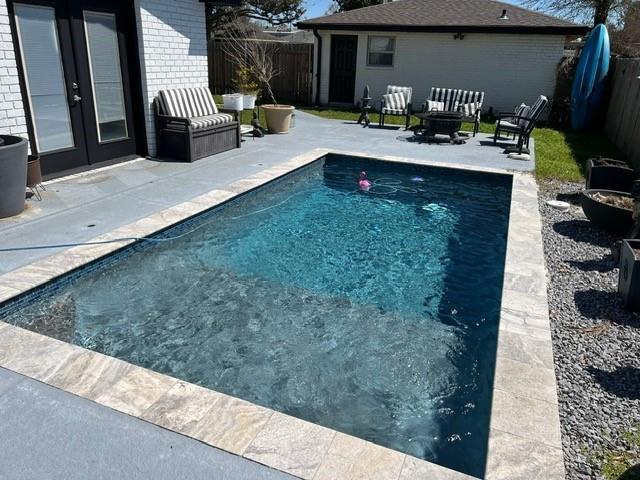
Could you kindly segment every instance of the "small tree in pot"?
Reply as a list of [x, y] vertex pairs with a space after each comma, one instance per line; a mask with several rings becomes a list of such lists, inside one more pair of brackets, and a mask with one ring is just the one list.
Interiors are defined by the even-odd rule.
[[277, 50], [276, 44], [257, 38], [255, 31], [249, 23], [238, 20], [231, 23], [225, 28], [221, 37], [223, 52], [240, 68], [244, 68], [251, 72], [256, 80], [266, 93], [272, 104], [262, 104], [265, 115], [268, 130], [272, 133], [287, 133], [289, 129], [294, 107], [290, 105], [278, 105], [271, 84], [274, 77], [279, 73], [273, 59]]

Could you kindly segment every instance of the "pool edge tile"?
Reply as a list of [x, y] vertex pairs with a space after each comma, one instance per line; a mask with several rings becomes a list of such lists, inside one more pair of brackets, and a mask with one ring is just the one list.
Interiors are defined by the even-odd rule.
[[243, 457], [296, 476], [306, 480], [312, 480], [324, 458], [336, 433], [335, 431], [276, 411], [244, 452]]
[[563, 451], [561, 446], [555, 447], [526, 439], [516, 435], [498, 430], [492, 429], [489, 434], [489, 452], [485, 476], [485, 480], [513, 480], [517, 479], [530, 480], [564, 480], [565, 476]]
[[184, 434], [218, 448], [238, 455], [242, 455], [267, 423], [275, 412], [266, 408], [235, 397], [219, 394], [220, 398], [198, 421], [185, 430]]
[[337, 432], [334, 437], [321, 463], [312, 480], [346, 480], [362, 478], [374, 478], [378, 480], [397, 480], [400, 476], [405, 460], [406, 454], [380, 446], [352, 436]]
[[407, 455], [398, 480], [477, 480], [477, 477], [470, 476], [454, 470], [426, 461]]

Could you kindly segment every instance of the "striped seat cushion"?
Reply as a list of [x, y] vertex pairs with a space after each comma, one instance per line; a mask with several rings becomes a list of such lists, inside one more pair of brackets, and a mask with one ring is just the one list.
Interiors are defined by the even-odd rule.
[[206, 87], [195, 87], [191, 88], [185, 88], [165, 90], [160, 91], [158, 95], [161, 113], [165, 115], [182, 118], [206, 117], [205, 116], [217, 114], [218, 110], [210, 90]]
[[407, 107], [407, 103], [405, 95], [400, 92], [395, 93], [391, 93], [383, 95], [384, 105], [384, 109], [385, 113], [389, 113], [392, 111], [397, 111], [401, 112], [405, 111]]
[[200, 117], [191, 118], [190, 122], [194, 129], [200, 129], [216, 125], [219, 125], [232, 122], [233, 120], [233, 116], [229, 114], [223, 113], [219, 113]]
[[412, 95], [412, 87], [408, 87], [393, 85], [388, 85], [387, 88], [386, 94], [400, 93], [404, 95], [406, 104], [411, 103]]
[[470, 102], [472, 103], [467, 103], [459, 104], [458, 109], [458, 111], [462, 113], [465, 117], [470, 117], [475, 116], [476, 112], [480, 110], [479, 105], [479, 104], [475, 102]]
[[[520, 126], [509, 121], [504, 119], [501, 119], [499, 123], [500, 123], [501, 130], [502, 129], [508, 129], [515, 130], [519, 131], [521, 128]], [[498, 121], [497, 120], [496, 123], [496, 127], [498, 123]]]
[[444, 111], [445, 109], [445, 102], [429, 100], [427, 102], [427, 111]]

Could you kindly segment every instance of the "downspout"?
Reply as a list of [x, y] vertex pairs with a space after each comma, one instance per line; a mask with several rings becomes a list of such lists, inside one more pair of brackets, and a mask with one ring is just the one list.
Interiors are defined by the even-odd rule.
[[317, 53], [316, 78], [316, 85], [315, 104], [317, 107], [320, 103], [320, 89], [321, 71], [322, 49], [322, 37], [318, 33], [317, 29], [315, 27], [313, 30], [314, 37], [317, 39], [318, 44]]

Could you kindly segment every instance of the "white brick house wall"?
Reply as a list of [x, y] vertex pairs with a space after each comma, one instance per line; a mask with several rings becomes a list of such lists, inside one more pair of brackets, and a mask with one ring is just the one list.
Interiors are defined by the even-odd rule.
[[[562, 57], [565, 37], [561, 35], [537, 35], [465, 33], [463, 40], [456, 40], [451, 33], [400, 33], [332, 31], [321, 31], [322, 41], [322, 61], [320, 87], [320, 103], [327, 103], [329, 94], [331, 34], [349, 34], [358, 35], [357, 67], [354, 102], [361, 97], [364, 86], [368, 84], [377, 107], [381, 96], [389, 84], [413, 86], [414, 109], [419, 108], [428, 95], [432, 86], [485, 91], [484, 109], [491, 107], [497, 112], [511, 110], [522, 102], [532, 103], [541, 93], [551, 97], [554, 92], [557, 68]], [[368, 35], [395, 36], [396, 42], [393, 67], [371, 67], [366, 65]]]
[[159, 90], [168, 88], [208, 86], [208, 67], [205, 10], [205, 4], [195, 0], [136, 0], [137, 19], [141, 66], [143, 95], [145, 103], [146, 129], [149, 153], [154, 156], [156, 152], [155, 130], [152, 103]]
[[27, 127], [20, 89], [19, 79], [14, 50], [6, 2], [5, 0], [0, 0], [0, 134], [13, 135], [18, 135], [27, 138]]
[[[207, 46], [206, 33], [205, 5], [197, 0], [136, 0], [136, 15], [141, 66], [142, 84], [148, 148], [151, 155], [155, 155], [155, 135], [152, 102], [160, 89], [176, 87], [197, 86], [208, 86]], [[27, 136], [27, 127], [20, 89], [19, 79], [7, 8], [5, 0], [0, 0], [0, 133]]]

